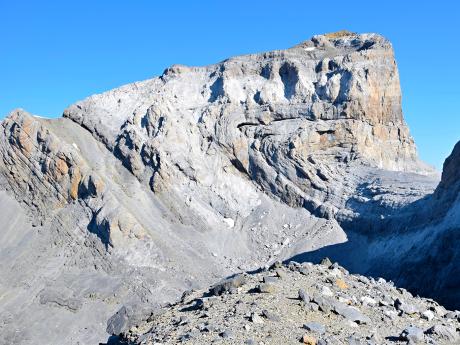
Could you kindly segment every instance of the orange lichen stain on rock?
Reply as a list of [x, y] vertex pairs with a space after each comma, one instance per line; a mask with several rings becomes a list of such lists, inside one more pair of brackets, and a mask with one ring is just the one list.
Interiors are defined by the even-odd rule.
[[247, 172], [249, 169], [249, 162], [248, 145], [246, 140], [241, 138], [236, 140], [235, 140], [233, 144], [233, 152], [236, 159], [241, 165], [241, 167], [245, 169]]
[[96, 193], [96, 195], [101, 195], [104, 190], [105, 186], [105, 185], [102, 179], [98, 178], [95, 178], [94, 181], [94, 185]]
[[372, 129], [372, 134], [383, 141], [385, 141], [389, 140], [389, 133], [388, 128], [387, 126], [375, 125]]
[[329, 39], [336, 39], [344, 37], [356, 35], [357, 34], [347, 30], [340, 30], [340, 31], [328, 33], [324, 34], [325, 37]]
[[78, 168], [76, 168], [73, 172], [71, 180], [71, 184], [69, 192], [70, 197], [74, 200], [76, 200], [78, 197], [78, 190], [82, 177]]
[[328, 132], [324, 133], [321, 133], [319, 139], [320, 147], [325, 148], [333, 147], [336, 141], [336, 136], [334, 131], [334, 133]]
[[372, 78], [368, 78], [368, 90], [369, 94], [367, 102], [365, 104], [366, 112], [368, 119], [371, 124], [386, 123], [385, 119], [381, 118], [382, 100], [381, 88], [378, 84], [378, 82]]
[[34, 121], [30, 118], [29, 117], [25, 117], [21, 125], [19, 125], [19, 129], [17, 135], [18, 142], [22, 153], [27, 156], [29, 156], [32, 151], [34, 147], [34, 145], [32, 141], [33, 125]]
[[339, 287], [341, 289], [347, 289], [348, 287], [348, 286], [344, 280], [342, 279], [337, 279], [335, 283], [337, 287]]
[[58, 157], [55, 162], [55, 177], [59, 178], [63, 176], [68, 174], [69, 170], [69, 167], [65, 159]]
[[302, 343], [308, 345], [316, 345], [317, 343], [317, 339], [312, 336], [305, 334], [302, 338]]

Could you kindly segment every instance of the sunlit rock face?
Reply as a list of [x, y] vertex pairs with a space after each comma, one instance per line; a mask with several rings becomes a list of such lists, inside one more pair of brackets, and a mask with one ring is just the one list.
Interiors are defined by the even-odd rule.
[[229, 180], [245, 175], [266, 192], [293, 206], [306, 208], [321, 215], [334, 213], [339, 204], [328, 199], [341, 198], [340, 186], [345, 176], [344, 169], [357, 161], [365, 165], [397, 171], [427, 172], [427, 168], [418, 161], [415, 146], [402, 117], [399, 77], [391, 44], [381, 36], [374, 34], [357, 35], [345, 33], [341, 35], [319, 35], [288, 50], [236, 57], [215, 65], [204, 67], [171, 66], [161, 77], [91, 97], [68, 108], [63, 115], [88, 129], [123, 161], [126, 167], [144, 183], [149, 183], [153, 191], [176, 190], [194, 181], [197, 192], [193, 195], [205, 205], [219, 200], [222, 205], [222, 213], [244, 213], [253, 197], [241, 193], [242, 183], [234, 181], [227, 187]]

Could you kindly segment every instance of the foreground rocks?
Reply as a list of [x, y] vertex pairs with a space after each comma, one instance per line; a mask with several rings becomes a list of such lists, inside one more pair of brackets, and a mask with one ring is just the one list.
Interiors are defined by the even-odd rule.
[[[350, 274], [336, 263], [328, 266], [325, 261], [320, 265], [291, 263], [284, 265], [276, 265], [269, 269], [253, 274], [246, 274], [242, 285], [242, 275], [227, 279], [223, 285], [236, 287], [220, 293], [221, 283], [207, 290], [188, 291], [179, 303], [163, 307], [162, 313], [134, 325], [117, 336], [119, 344], [174, 344], [178, 343], [197, 344], [307, 344], [311, 345], [362, 344], [460, 344], [460, 320], [450, 312], [432, 300], [416, 297], [381, 278], [377, 280]], [[259, 285], [268, 280], [274, 289], [261, 290]], [[431, 314], [430, 320], [425, 317], [427, 313]], [[108, 330], [113, 329], [109, 321]], [[337, 280], [346, 284], [336, 284]]]

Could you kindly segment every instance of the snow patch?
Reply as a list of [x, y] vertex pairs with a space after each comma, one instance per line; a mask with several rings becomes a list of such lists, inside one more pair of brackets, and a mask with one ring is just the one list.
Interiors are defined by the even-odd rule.
[[235, 221], [231, 218], [224, 218], [223, 220], [227, 225], [229, 228], [233, 228], [235, 224]]

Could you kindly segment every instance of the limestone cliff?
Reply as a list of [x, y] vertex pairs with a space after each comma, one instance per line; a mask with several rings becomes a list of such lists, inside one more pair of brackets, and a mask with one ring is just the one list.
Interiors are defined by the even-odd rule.
[[[126, 86], [104, 94], [93, 96], [68, 108], [63, 115], [86, 128], [109, 148], [140, 181], [156, 192], [176, 193], [195, 200], [202, 205], [195, 211], [208, 220], [210, 208], [205, 205], [220, 204], [218, 212], [232, 218], [250, 208], [252, 197], [241, 192], [243, 176], [248, 178], [268, 193], [295, 207], [303, 207], [321, 216], [334, 214], [341, 203], [343, 180], [347, 178], [345, 171], [354, 162], [384, 169], [425, 173], [427, 169], [418, 161], [415, 146], [402, 117], [399, 78], [391, 44], [381, 36], [373, 34], [337, 36], [321, 35], [288, 50], [236, 57], [215, 65], [204, 67], [171, 66], [158, 78]], [[194, 182], [193, 191], [185, 185]]]

